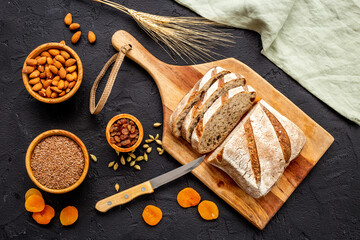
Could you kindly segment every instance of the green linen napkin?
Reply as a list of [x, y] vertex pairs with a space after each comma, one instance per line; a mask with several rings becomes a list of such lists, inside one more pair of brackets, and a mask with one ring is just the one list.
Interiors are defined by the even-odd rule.
[[280, 0], [276, 1], [262, 0], [175, 0], [191, 9], [200, 15], [211, 20], [235, 27], [257, 31], [261, 36], [263, 47], [262, 54], [291, 76], [310, 92], [344, 116], [360, 125], [360, 1], [324, 0]]

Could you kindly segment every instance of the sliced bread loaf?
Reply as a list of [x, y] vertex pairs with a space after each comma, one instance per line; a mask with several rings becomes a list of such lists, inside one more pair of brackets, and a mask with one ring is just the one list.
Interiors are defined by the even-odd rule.
[[251, 109], [226, 139], [208, 158], [208, 162], [224, 171], [246, 192], [254, 198], [258, 198], [267, 194], [280, 178], [289, 163], [298, 156], [305, 143], [305, 134], [293, 123], [274, 109], [263, 100], [261, 100]]
[[170, 118], [169, 127], [172, 133], [177, 137], [181, 137], [181, 126], [184, 119], [191, 108], [197, 101], [199, 101], [205, 91], [207, 91], [211, 85], [216, 80], [229, 72], [229, 71], [220, 67], [213, 67], [204, 75], [184, 97], [177, 106]]
[[199, 120], [218, 97], [224, 94], [229, 90], [233, 88], [245, 85], [246, 82], [244, 77], [242, 75], [233, 73], [228, 73], [214, 82], [210, 87], [205, 93], [201, 100], [200, 100], [194, 105], [186, 116], [182, 124], [181, 131], [182, 137], [191, 143], [191, 135]]
[[212, 151], [223, 141], [245, 113], [250, 109], [254, 100], [255, 100], [256, 94], [255, 90], [250, 86], [246, 85], [231, 89], [229, 91], [218, 98], [205, 113], [202, 119], [200, 119], [192, 134], [191, 141], [192, 147], [198, 152], [202, 154]]

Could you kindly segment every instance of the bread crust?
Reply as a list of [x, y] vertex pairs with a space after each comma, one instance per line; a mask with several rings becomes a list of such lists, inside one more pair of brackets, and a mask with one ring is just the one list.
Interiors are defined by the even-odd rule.
[[[254, 198], [258, 198], [267, 194], [277, 182], [290, 162], [299, 155], [305, 143], [305, 135], [295, 124], [279, 113], [263, 100], [257, 102], [254, 106], [241, 121], [227, 138], [209, 157], [208, 162], [224, 171], [246, 192]], [[253, 170], [253, 165], [251, 161], [251, 155], [248, 144], [245, 128], [246, 121], [251, 124], [253, 137], [256, 143], [257, 152], [260, 166], [260, 178], [257, 182], [257, 177]], [[291, 144], [282, 146], [281, 139], [278, 135], [278, 129], [285, 130]], [[275, 127], [271, 120], [266, 110], [272, 114], [277, 120]], [[283, 151], [288, 151], [290, 147], [290, 156], [288, 161], [285, 160], [288, 154]], [[281, 128], [278, 128], [277, 124], [281, 124]]]

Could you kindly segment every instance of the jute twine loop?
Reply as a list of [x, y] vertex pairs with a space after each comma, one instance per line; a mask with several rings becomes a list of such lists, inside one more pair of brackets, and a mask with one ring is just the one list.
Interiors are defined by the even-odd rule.
[[[101, 111], [105, 104], [111, 92], [112, 88], [117, 76], [119, 70], [126, 54], [132, 48], [131, 45], [123, 45], [120, 50], [119, 53], [114, 54], [107, 62], [104, 66], [95, 80], [90, 93], [90, 113], [95, 115], [99, 113]], [[97, 103], [95, 107], [95, 99], [96, 91], [101, 80], [105, 74], [107, 70], [113, 63], [115, 63], [114, 64], [103, 92], [98, 103]]]

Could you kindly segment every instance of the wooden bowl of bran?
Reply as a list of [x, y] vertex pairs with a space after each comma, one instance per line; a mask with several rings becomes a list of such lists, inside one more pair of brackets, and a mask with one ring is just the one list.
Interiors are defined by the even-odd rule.
[[[32, 141], [27, 150], [25, 161], [26, 167], [27, 172], [30, 178], [34, 183], [35, 185], [44, 191], [51, 193], [57, 194], [61, 194], [69, 192], [75, 189], [82, 183], [86, 176], [88, 172], [89, 166], [89, 157], [88, 152], [84, 144], [77, 136], [70, 132], [63, 130], [54, 129], [56, 130], [51, 130], [44, 132], [39, 135]], [[40, 143], [45, 139], [54, 136], [61, 136], [66, 137], [76, 143], [81, 150], [83, 157], [84, 162], [81, 175], [79, 177], [73, 184], [65, 188], [56, 189], [54, 188], [50, 188], [41, 183], [35, 176], [31, 163], [34, 151], [36, 147]]]

